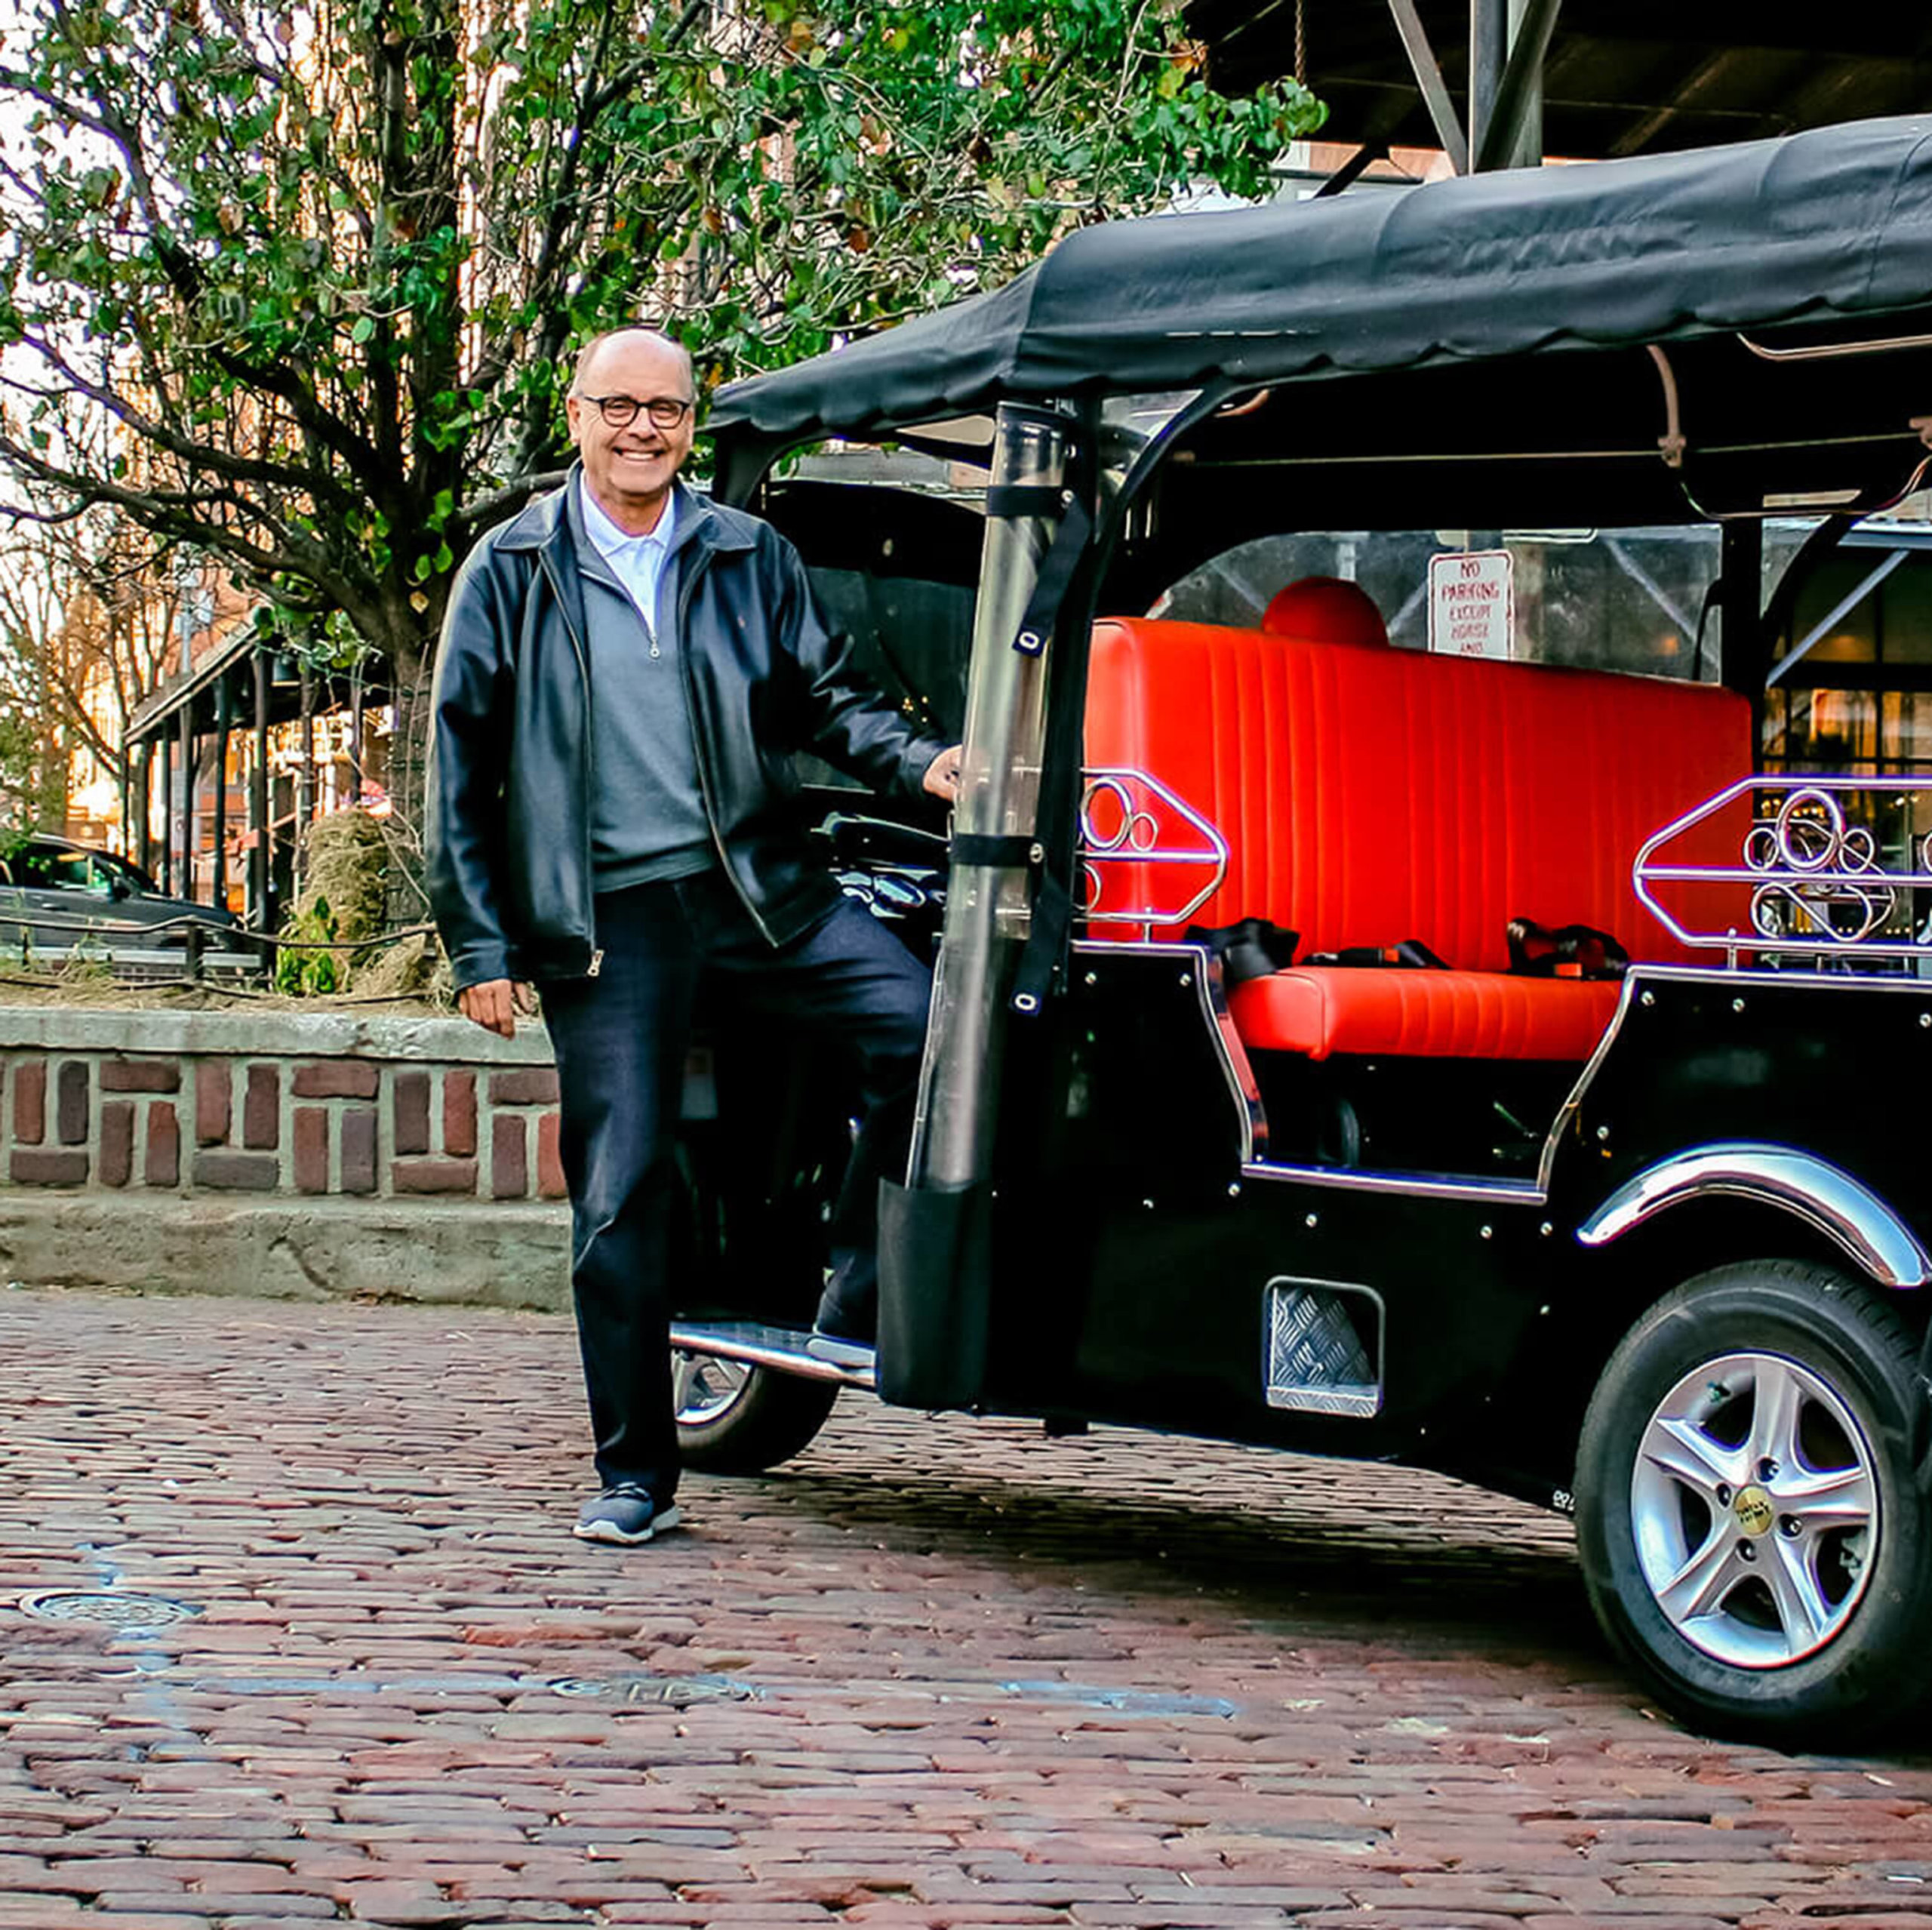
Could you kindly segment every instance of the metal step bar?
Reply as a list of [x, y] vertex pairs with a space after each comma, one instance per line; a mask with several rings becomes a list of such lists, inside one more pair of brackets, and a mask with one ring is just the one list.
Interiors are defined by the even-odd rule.
[[869, 1391], [876, 1390], [874, 1350], [840, 1344], [841, 1352], [852, 1356], [850, 1362], [824, 1358], [808, 1350], [813, 1336], [810, 1329], [735, 1322], [674, 1322], [669, 1329], [672, 1350], [722, 1359]]

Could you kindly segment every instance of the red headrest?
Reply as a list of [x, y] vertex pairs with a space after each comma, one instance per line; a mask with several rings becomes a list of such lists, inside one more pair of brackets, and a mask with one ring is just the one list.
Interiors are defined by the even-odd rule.
[[1383, 617], [1372, 599], [1356, 583], [1330, 576], [1309, 576], [1288, 584], [1275, 596], [1263, 616], [1261, 627], [1264, 632], [1311, 642], [1383, 647], [1389, 642]]

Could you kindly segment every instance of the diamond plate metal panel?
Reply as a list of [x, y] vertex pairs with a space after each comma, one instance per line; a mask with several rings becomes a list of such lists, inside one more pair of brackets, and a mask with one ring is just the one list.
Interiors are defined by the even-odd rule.
[[[1288, 1410], [1365, 1417], [1380, 1411], [1380, 1380], [1343, 1303], [1349, 1289], [1306, 1282], [1272, 1282], [1267, 1293], [1266, 1396], [1269, 1405]], [[1371, 1301], [1379, 1328], [1380, 1308], [1365, 1290], [1357, 1289], [1357, 1296]]]

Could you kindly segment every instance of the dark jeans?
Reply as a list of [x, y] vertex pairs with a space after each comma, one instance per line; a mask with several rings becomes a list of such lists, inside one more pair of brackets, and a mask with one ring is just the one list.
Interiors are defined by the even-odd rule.
[[712, 975], [708, 989], [758, 1013], [831, 1033], [856, 1053], [866, 1109], [833, 1220], [834, 1253], [846, 1297], [861, 1297], [875, 1279], [875, 1205], [878, 1181], [903, 1160], [930, 999], [930, 974], [871, 914], [845, 899], [825, 922], [789, 946], [775, 950], [761, 935], [721, 875], [715, 870], [692, 878], [638, 886], [597, 898], [597, 934], [605, 956], [598, 977], [549, 982], [541, 988], [561, 1085], [561, 1153], [573, 1211], [573, 1288], [601, 1483], [637, 1483], [665, 1504], [676, 1490], [678, 1458], [667, 1328], [675, 1294], [668, 1273], [676, 1170], [673, 1156], [694, 998], [702, 975]]

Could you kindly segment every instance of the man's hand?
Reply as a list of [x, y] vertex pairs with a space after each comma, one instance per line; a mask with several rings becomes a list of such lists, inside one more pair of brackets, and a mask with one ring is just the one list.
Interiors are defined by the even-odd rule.
[[949, 802], [955, 801], [959, 795], [963, 746], [955, 745], [940, 752], [928, 768], [922, 780], [924, 790]]
[[531, 987], [505, 978], [481, 982], [466, 988], [458, 994], [458, 1008], [463, 1016], [482, 1027], [509, 1039], [515, 1037], [517, 1015], [533, 1016], [537, 1008]]

